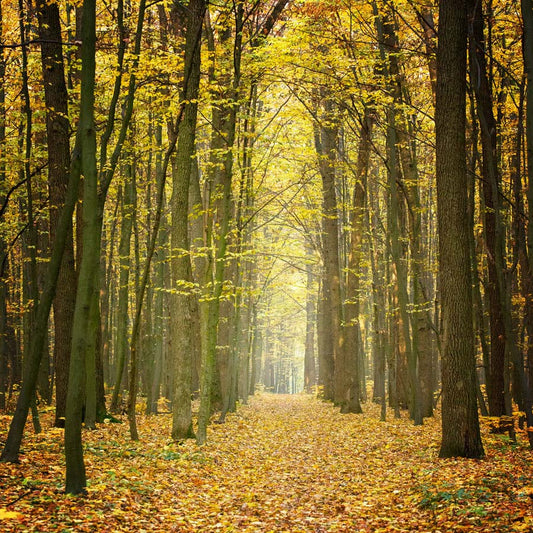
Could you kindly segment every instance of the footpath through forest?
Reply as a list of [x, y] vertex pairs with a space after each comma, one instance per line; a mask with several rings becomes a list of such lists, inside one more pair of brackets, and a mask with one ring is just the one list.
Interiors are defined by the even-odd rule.
[[[484, 433], [487, 456], [484, 460], [438, 460], [439, 420], [431, 420], [416, 428], [406, 419], [379, 422], [379, 408], [366, 403], [366, 415], [342, 415], [332, 406], [305, 395], [288, 396], [261, 394], [229, 416], [225, 425], [212, 424], [207, 445], [198, 448], [193, 441], [178, 445], [169, 441], [170, 415], [140, 417], [141, 442], [134, 443], [128, 440], [127, 424], [107, 424], [85, 435], [90, 494], [84, 499], [63, 496], [62, 430], [53, 429], [27, 438], [21, 465], [0, 464], [0, 531], [79, 532], [334, 532], [471, 531], [480, 532], [533, 531], [533, 506], [531, 454], [524, 445], [512, 446], [505, 437]], [[0, 441], [4, 441], [8, 419], [0, 419]]]

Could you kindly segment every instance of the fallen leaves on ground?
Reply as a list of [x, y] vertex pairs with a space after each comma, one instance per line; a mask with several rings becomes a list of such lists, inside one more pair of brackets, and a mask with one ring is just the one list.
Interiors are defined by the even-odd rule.
[[[484, 460], [438, 459], [440, 420], [429, 420], [417, 428], [405, 418], [379, 422], [379, 407], [367, 403], [365, 415], [340, 415], [335, 407], [305, 395], [288, 396], [261, 394], [227, 418], [227, 423], [210, 426], [207, 444], [199, 448], [192, 440], [179, 445], [170, 441], [170, 415], [139, 417], [140, 442], [130, 442], [127, 424], [102, 424], [97, 430], [84, 432], [86, 466], [89, 479], [87, 498], [64, 496], [64, 460], [62, 452], [62, 430], [48, 427], [43, 434], [26, 436], [20, 465], [0, 464], [0, 531], [33, 532], [186, 532], [439, 532], [460, 531], [491, 532], [533, 532], [533, 515], [531, 453], [522, 442], [515, 446], [503, 437], [483, 431], [487, 456]], [[0, 419], [0, 442], [4, 442], [9, 419]]]

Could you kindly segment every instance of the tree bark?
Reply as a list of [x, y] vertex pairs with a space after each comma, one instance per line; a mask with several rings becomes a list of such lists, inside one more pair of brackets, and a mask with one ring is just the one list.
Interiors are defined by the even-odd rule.
[[350, 247], [348, 261], [346, 288], [346, 299], [344, 305], [344, 322], [345, 326], [344, 341], [344, 357], [347, 367], [347, 374], [348, 385], [345, 392], [346, 395], [341, 402], [341, 412], [362, 413], [360, 402], [360, 354], [362, 350], [360, 343], [359, 323], [360, 307], [360, 283], [363, 241], [364, 234], [367, 179], [369, 163], [372, 131], [374, 119], [372, 109], [366, 105], [361, 125], [355, 181], [353, 194], [351, 224]]
[[474, 342], [472, 319], [472, 301], [471, 266], [468, 234], [466, 156], [465, 144], [466, 94], [467, 5], [460, 0], [450, 0], [439, 5], [439, 38], [437, 60], [438, 71], [436, 101], [436, 163], [439, 251], [439, 272], [441, 283], [443, 328], [442, 377], [442, 439], [440, 451], [440, 457], [460, 456], [478, 458], [484, 455], [480, 434], [476, 397]]
[[493, 416], [510, 415], [510, 405], [506, 406], [506, 397], [509, 398], [509, 386], [504, 377], [509, 354], [506, 355], [506, 341], [510, 332], [506, 332], [503, 305], [505, 289], [504, 284], [505, 268], [503, 260], [504, 247], [500, 208], [499, 189], [500, 179], [497, 158], [496, 122], [492, 108], [492, 98], [486, 65], [482, 6], [481, 2], [470, 1], [469, 6], [470, 32], [470, 77], [476, 99], [477, 116], [480, 126], [482, 153], [482, 183], [484, 206], [483, 214], [488, 278], [485, 289], [489, 302], [490, 336], [490, 354], [487, 378], [490, 382], [488, 393], [489, 413]]
[[83, 251], [79, 274], [73, 325], [71, 361], [69, 372], [69, 383], [67, 395], [65, 429], [66, 482], [65, 491], [71, 494], [84, 494], [86, 490], [86, 476], [81, 439], [82, 415], [85, 385], [85, 362], [90, 314], [91, 300], [95, 291], [96, 273], [99, 267], [100, 223], [101, 212], [98, 200], [98, 192], [96, 158], [96, 134], [94, 121], [95, 55], [96, 33], [96, 9], [95, 0], [83, 0], [82, 39], [82, 65], [80, 107], [79, 134], [81, 153], [81, 168], [84, 178], [83, 203]]
[[[326, 400], [334, 400], [336, 404], [341, 404], [346, 393], [347, 385], [346, 381], [348, 372], [344, 362], [344, 354], [341, 349], [343, 341], [341, 327], [342, 320], [338, 217], [336, 191], [336, 166], [338, 142], [338, 130], [333, 102], [326, 94], [326, 89], [322, 95], [325, 100], [323, 104], [324, 112], [321, 118], [322, 124], [315, 124], [315, 148], [319, 161], [319, 168], [322, 181], [322, 195], [323, 257], [324, 273], [322, 288], [324, 301], [322, 310], [325, 329], [323, 331], [327, 336], [328, 340], [324, 339], [324, 348], [327, 352], [322, 355], [328, 362], [325, 369], [324, 395]], [[334, 372], [330, 377], [329, 372]]]
[[315, 277], [313, 270], [312, 257], [312, 247], [306, 240], [306, 254], [307, 258], [306, 271], [306, 331], [304, 361], [304, 391], [309, 393], [314, 392], [316, 385], [315, 345], [316, 315], [316, 293], [314, 293]]
[[119, 409], [120, 394], [122, 387], [124, 370], [126, 365], [128, 340], [128, 316], [130, 265], [131, 261], [130, 254], [132, 229], [133, 225], [133, 187], [131, 171], [131, 165], [127, 165], [126, 180], [124, 188], [122, 211], [122, 221], [119, 248], [119, 269], [118, 308], [118, 319], [114, 344], [115, 366], [114, 387], [110, 407], [111, 413], [117, 413]]
[[189, 287], [193, 280], [189, 246], [188, 218], [189, 212], [189, 188], [192, 170], [192, 157], [194, 153], [200, 73], [200, 36], [206, 8], [206, 0], [190, 0], [188, 8], [189, 17], [187, 25], [184, 64], [184, 84], [183, 97], [184, 107], [183, 118], [179, 127], [176, 161], [171, 202], [172, 221], [171, 232], [171, 263], [173, 283], [173, 292], [171, 298], [171, 315], [173, 323], [171, 328], [172, 346], [174, 353], [174, 372], [173, 417], [172, 438], [176, 440], [193, 437], [191, 401], [193, 337], [191, 328], [192, 302], [193, 295]]
[[[68, 107], [68, 98], [65, 78], [60, 17], [58, 4], [38, 0], [37, 9], [39, 24], [39, 35], [41, 42], [41, 59], [43, 67], [43, 77], [46, 112], [46, 121], [50, 202], [50, 238], [54, 241], [59, 221], [61, 207], [65, 201], [69, 178], [70, 157]], [[75, 300], [76, 275], [74, 261], [74, 249], [72, 228], [70, 228], [66, 243], [54, 301], [54, 360], [56, 391], [56, 409], [54, 426], [59, 427], [64, 426], [67, 386], [71, 344], [72, 322]]]

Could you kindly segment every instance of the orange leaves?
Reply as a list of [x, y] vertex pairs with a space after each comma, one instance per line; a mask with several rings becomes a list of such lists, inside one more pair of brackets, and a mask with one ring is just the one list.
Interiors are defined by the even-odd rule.
[[[336, 408], [307, 396], [260, 395], [227, 419], [227, 424], [210, 426], [208, 444], [200, 448], [191, 440], [178, 445], [170, 441], [170, 415], [139, 417], [139, 424], [144, 440], [135, 444], [129, 440], [127, 424], [102, 424], [97, 430], [84, 433], [89, 480], [88, 497], [84, 500], [63, 495], [63, 457], [60, 451], [61, 432], [49, 430], [42, 436], [27, 439], [23, 465], [0, 465], [0, 512], [18, 513], [0, 521], [0, 531], [99, 532], [295, 532], [390, 532], [469, 531], [479, 533], [531, 530], [533, 486], [529, 451], [521, 444], [510, 446], [502, 435], [489, 434], [488, 422], [484, 424], [487, 458], [481, 461], [437, 458], [440, 420], [429, 420], [421, 427], [415, 427], [405, 418], [379, 422], [379, 406], [367, 403], [365, 415], [340, 415]], [[0, 421], [0, 442], [8, 425]]]

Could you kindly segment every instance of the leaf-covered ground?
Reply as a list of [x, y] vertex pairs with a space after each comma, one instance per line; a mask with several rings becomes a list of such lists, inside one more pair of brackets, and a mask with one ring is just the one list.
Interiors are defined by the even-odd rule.
[[[169, 440], [170, 416], [139, 417], [140, 442], [129, 441], [127, 424], [107, 424], [84, 435], [89, 486], [87, 499], [63, 495], [64, 460], [62, 453], [62, 431], [49, 426], [43, 434], [27, 436], [20, 465], [0, 464], [0, 531], [79, 532], [314, 532], [434, 532], [467, 531], [484, 532], [533, 531], [532, 455], [523, 444], [511, 445], [504, 437], [484, 434], [487, 456], [484, 460], [438, 460], [439, 420], [428, 421], [421, 427], [415, 427], [405, 419], [380, 422], [378, 410], [367, 403], [365, 415], [340, 415], [334, 407], [304, 395], [282, 396], [262, 394], [228, 418], [226, 425], [211, 425], [208, 444], [200, 448], [190, 441], [178, 446]], [[0, 442], [4, 443], [9, 417], [0, 418]]]

